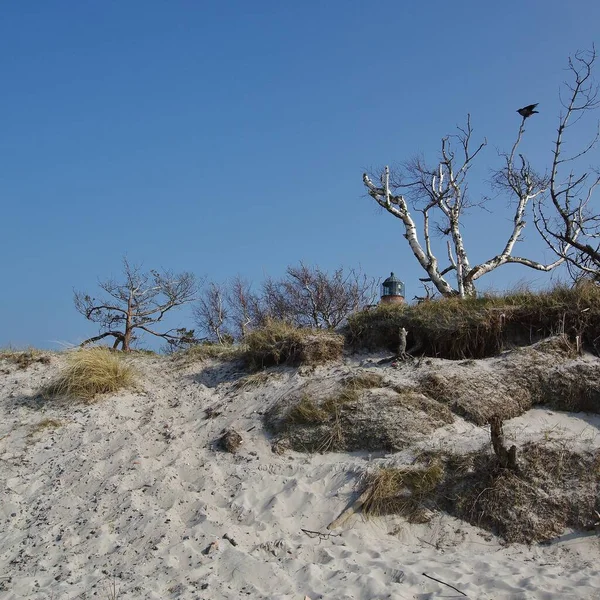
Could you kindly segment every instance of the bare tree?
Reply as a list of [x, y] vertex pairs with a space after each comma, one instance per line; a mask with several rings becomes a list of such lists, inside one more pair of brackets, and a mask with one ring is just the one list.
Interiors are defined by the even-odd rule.
[[226, 322], [229, 318], [229, 314], [227, 298], [227, 291], [225, 286], [211, 282], [198, 301], [197, 305], [194, 308], [194, 314], [197, 324], [208, 334], [209, 338], [213, 339], [220, 343], [227, 341], [231, 336], [227, 329]]
[[345, 272], [341, 267], [330, 274], [317, 267], [310, 267], [301, 263], [296, 267], [288, 267], [285, 277], [278, 281], [267, 280], [264, 290], [265, 301], [269, 307], [269, 315], [289, 321], [300, 327], [335, 328], [349, 315], [360, 308], [373, 303], [376, 293], [376, 281], [357, 270]]
[[587, 144], [569, 153], [564, 152], [565, 135], [568, 129], [592, 111], [600, 106], [599, 89], [593, 78], [593, 69], [597, 54], [594, 47], [589, 51], [579, 51], [567, 61], [573, 81], [564, 83], [566, 98], [561, 94], [562, 111], [559, 117], [559, 125], [553, 145], [553, 157], [549, 180], [548, 194], [535, 203], [535, 223], [538, 230], [553, 251], [566, 261], [573, 276], [586, 275], [600, 281], [600, 216], [597, 209], [591, 209], [594, 189], [600, 184], [600, 172], [598, 167], [576, 173], [573, 166], [597, 146], [600, 130], [597, 122], [595, 132]]
[[373, 303], [377, 290], [377, 282], [358, 270], [345, 271], [341, 267], [331, 274], [317, 267], [310, 267], [301, 263], [298, 267], [288, 267], [285, 276], [279, 279], [266, 278], [255, 293], [248, 282], [239, 277], [226, 284], [209, 284], [195, 310], [196, 321], [202, 330], [213, 340], [221, 342], [229, 335], [240, 340], [251, 330], [261, 325], [268, 318], [284, 320], [300, 327], [335, 328], [352, 312]]
[[190, 336], [190, 331], [183, 329], [171, 329], [162, 333], [155, 330], [152, 325], [161, 322], [166, 313], [173, 309], [194, 300], [197, 289], [195, 278], [191, 273], [183, 273], [176, 275], [169, 271], [162, 273], [152, 270], [148, 273], [141, 273], [140, 267], [131, 265], [124, 258], [124, 283], [119, 283], [111, 279], [99, 282], [99, 287], [109, 296], [97, 299], [81, 292], [74, 292], [74, 300], [76, 309], [89, 320], [99, 324], [101, 333], [84, 341], [81, 346], [109, 337], [114, 338], [114, 348], [121, 346], [122, 351], [129, 351], [138, 331], [162, 338], [167, 341], [177, 341]]
[[267, 316], [266, 309], [259, 294], [255, 293], [252, 289], [251, 284], [239, 276], [236, 276], [229, 284], [227, 292], [227, 300], [229, 307], [229, 315], [235, 332], [234, 336], [238, 338], [244, 338], [249, 331], [264, 322]]
[[[501, 251], [478, 265], [471, 266], [462, 229], [462, 218], [469, 208], [482, 207], [483, 201], [473, 202], [468, 193], [468, 176], [474, 162], [488, 143], [484, 140], [474, 146], [472, 142], [473, 131], [469, 115], [465, 127], [458, 127], [458, 134], [443, 137], [437, 164], [433, 166], [427, 165], [422, 157], [417, 157], [404, 164], [398, 173], [391, 175], [389, 167], [385, 167], [380, 176], [380, 184], [375, 184], [367, 174], [363, 174], [363, 182], [369, 195], [383, 208], [403, 223], [405, 237], [413, 254], [428, 276], [420, 281], [432, 283], [442, 296], [474, 296], [476, 292], [475, 281], [503, 264], [516, 263], [541, 271], [550, 271], [563, 261], [562, 257], [550, 264], [545, 264], [526, 258], [513, 255], [515, 245], [519, 240], [526, 224], [524, 217], [529, 204], [545, 191], [546, 180], [536, 174], [522, 154], [517, 152], [525, 130], [525, 121], [527, 117], [523, 117], [516, 139], [510, 152], [502, 155], [504, 166], [493, 174], [495, 185], [509, 194], [513, 213], [513, 226]], [[442, 268], [432, 246], [431, 225], [446, 242], [447, 266]], [[419, 236], [419, 227], [408, 207], [421, 214], [422, 241]], [[454, 273], [456, 283], [452, 284], [447, 276]]]

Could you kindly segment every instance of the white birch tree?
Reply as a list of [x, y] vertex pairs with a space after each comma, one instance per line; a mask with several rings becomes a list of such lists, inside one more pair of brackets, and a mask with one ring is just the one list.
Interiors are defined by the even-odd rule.
[[[386, 165], [376, 184], [368, 174], [363, 174], [363, 182], [369, 195], [384, 209], [402, 222], [405, 237], [414, 256], [428, 275], [420, 281], [432, 283], [442, 296], [472, 297], [476, 295], [476, 280], [505, 264], [519, 264], [540, 271], [550, 271], [564, 261], [562, 255], [549, 264], [513, 254], [526, 225], [525, 215], [532, 202], [546, 191], [547, 180], [536, 173], [526, 158], [518, 151], [525, 132], [526, 117], [522, 118], [511, 152], [501, 154], [503, 165], [493, 173], [493, 183], [509, 194], [513, 226], [507, 233], [505, 242], [501, 250], [479, 264], [471, 265], [462, 228], [462, 219], [467, 209], [481, 207], [484, 201], [473, 203], [468, 194], [468, 179], [471, 168], [486, 146], [486, 139], [473, 146], [473, 131], [469, 114], [465, 127], [458, 127], [458, 133], [442, 138], [437, 164], [428, 166], [422, 157], [417, 157], [404, 164], [400, 171], [393, 176]], [[446, 243], [447, 262], [442, 266], [432, 247], [432, 222]], [[420, 220], [413, 215], [420, 213]]]

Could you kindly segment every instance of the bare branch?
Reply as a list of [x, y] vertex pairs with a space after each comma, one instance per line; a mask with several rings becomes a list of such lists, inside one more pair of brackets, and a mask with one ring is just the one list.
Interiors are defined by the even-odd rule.
[[569, 61], [569, 69], [573, 82], [563, 84], [568, 92], [566, 100], [561, 96], [564, 112], [560, 117], [552, 154], [552, 164], [549, 181], [549, 193], [536, 201], [534, 208], [534, 224], [550, 248], [565, 262], [575, 278], [582, 272], [596, 278], [600, 278], [600, 253], [594, 240], [600, 237], [600, 216], [588, 210], [593, 193], [600, 182], [600, 176], [595, 169], [593, 178], [588, 171], [577, 174], [572, 170], [565, 175], [561, 175], [561, 167], [568, 163], [574, 165], [596, 147], [600, 138], [598, 125], [593, 139], [581, 149], [570, 155], [565, 156], [563, 150], [565, 132], [576, 122], [600, 106], [598, 85], [593, 81], [593, 69], [596, 58], [596, 52], [594, 47], [589, 51], [579, 51]]

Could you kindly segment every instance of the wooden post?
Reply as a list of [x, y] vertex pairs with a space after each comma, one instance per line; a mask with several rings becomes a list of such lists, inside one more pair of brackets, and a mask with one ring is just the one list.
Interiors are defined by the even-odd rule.
[[492, 445], [495, 453], [502, 467], [516, 471], [518, 470], [516, 455], [517, 450], [514, 444], [508, 451], [505, 445], [503, 433], [502, 421], [496, 414], [490, 418], [490, 430]]

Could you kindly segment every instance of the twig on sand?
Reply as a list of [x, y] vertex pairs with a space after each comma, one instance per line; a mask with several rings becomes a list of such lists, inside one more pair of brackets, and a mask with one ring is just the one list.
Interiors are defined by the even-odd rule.
[[304, 529], [302, 527], [301, 531], [303, 532], [311, 538], [319, 537], [321, 541], [322, 540], [326, 540], [330, 538], [331, 537], [338, 537], [342, 534], [335, 534], [330, 532], [326, 533]]
[[445, 585], [449, 587], [467, 598], [467, 594], [466, 594], [460, 590], [453, 586], [447, 583], [428, 575], [424, 572], [423, 571], [422, 575], [441, 584]]

